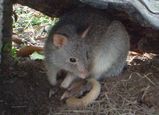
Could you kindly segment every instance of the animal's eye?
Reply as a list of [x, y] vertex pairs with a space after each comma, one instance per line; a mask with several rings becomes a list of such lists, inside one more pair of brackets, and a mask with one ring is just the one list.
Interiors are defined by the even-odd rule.
[[77, 61], [77, 59], [75, 58], [71, 58], [68, 60], [72, 63], [76, 63]]

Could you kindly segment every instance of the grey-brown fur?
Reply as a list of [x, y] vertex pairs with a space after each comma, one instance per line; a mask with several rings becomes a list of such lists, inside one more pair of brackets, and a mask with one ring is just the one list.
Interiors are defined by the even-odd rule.
[[[117, 21], [110, 21], [107, 17], [103, 12], [92, 9], [86, 8], [80, 8], [73, 11], [61, 17], [59, 21], [52, 29], [46, 42], [45, 47], [45, 56], [46, 64], [48, 71], [48, 77], [51, 84], [56, 85], [56, 75], [59, 70], [63, 69], [69, 72], [65, 79], [61, 85], [66, 88], [74, 79], [81, 76], [88, 77], [88, 76], [93, 77], [97, 79], [104, 78], [108, 76], [115, 76], [119, 74], [122, 70], [125, 64], [129, 48], [129, 37], [127, 32], [125, 28], [121, 22]], [[68, 42], [61, 47], [60, 48], [54, 45], [53, 40], [53, 35], [60, 34], [67, 38]], [[66, 62], [70, 57], [74, 57], [78, 60], [77, 64], [73, 64]], [[81, 35], [86, 31], [87, 31], [85, 36], [82, 39]]]

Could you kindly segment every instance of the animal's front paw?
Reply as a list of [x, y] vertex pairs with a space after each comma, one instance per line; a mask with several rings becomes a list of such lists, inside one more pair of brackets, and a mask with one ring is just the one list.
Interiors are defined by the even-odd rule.
[[68, 88], [70, 84], [71, 83], [64, 80], [61, 84], [61, 87], [64, 88]]
[[72, 82], [73, 81], [77, 78], [73, 75], [72, 74], [68, 74], [65, 78], [61, 84], [61, 87], [64, 88], [68, 88]]
[[48, 80], [51, 85], [55, 86], [57, 83], [57, 82], [56, 78], [52, 78], [54, 77], [50, 78], [52, 77], [48, 77]]
[[57, 81], [50, 81], [50, 84], [54, 86], [57, 84]]

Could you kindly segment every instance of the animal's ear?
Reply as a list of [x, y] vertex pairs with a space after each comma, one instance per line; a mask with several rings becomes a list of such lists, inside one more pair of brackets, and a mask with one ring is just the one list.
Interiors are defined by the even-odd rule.
[[81, 34], [81, 38], [85, 38], [89, 31], [91, 27], [89, 25]]
[[60, 48], [61, 47], [67, 44], [68, 40], [69, 39], [65, 36], [60, 34], [54, 34], [53, 37], [53, 44], [58, 47]]

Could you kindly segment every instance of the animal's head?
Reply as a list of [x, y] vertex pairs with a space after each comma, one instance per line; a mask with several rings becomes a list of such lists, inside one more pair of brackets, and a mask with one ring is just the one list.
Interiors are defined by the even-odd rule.
[[89, 67], [88, 67], [90, 62], [89, 45], [88, 43], [87, 45], [85, 38], [90, 28], [89, 27], [85, 29], [82, 33], [78, 33], [76, 29], [74, 29], [74, 27], [69, 26], [68, 28], [67, 26], [62, 28], [61, 28], [53, 34], [52, 39], [52, 40], [54, 47], [56, 47], [57, 50], [54, 53], [54, 60], [57, 60], [54, 62], [59, 68], [64, 69], [71, 72], [75, 75], [79, 76], [81, 78], [85, 78], [88, 76], [89, 72]]

